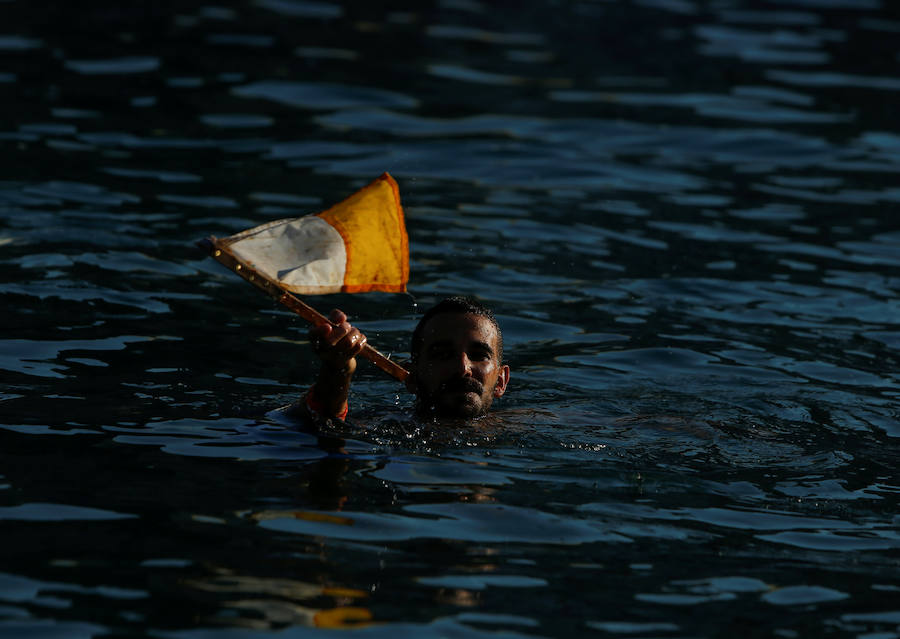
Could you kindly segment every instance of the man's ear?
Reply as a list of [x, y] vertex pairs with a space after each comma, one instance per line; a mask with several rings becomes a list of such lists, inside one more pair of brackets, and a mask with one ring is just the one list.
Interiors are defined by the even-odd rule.
[[493, 398], [499, 398], [504, 394], [510, 378], [510, 369], [508, 365], [502, 366], [495, 386], [493, 392]]

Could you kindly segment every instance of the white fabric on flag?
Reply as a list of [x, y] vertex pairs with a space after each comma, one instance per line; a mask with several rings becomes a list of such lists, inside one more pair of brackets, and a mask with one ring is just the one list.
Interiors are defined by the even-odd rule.
[[[320, 217], [308, 216], [299, 218], [279, 220], [237, 235], [229, 248], [236, 256], [261, 273], [279, 282], [288, 290], [317, 294], [323, 294], [340, 292], [344, 282], [347, 258], [344, 240], [336, 229]], [[293, 266], [288, 269], [280, 268], [288, 264]]]

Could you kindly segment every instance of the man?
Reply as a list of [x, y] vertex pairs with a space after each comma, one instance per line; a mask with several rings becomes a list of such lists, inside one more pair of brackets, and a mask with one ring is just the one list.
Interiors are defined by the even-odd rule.
[[[421, 417], [477, 418], [487, 413], [494, 400], [504, 394], [509, 381], [510, 368], [502, 363], [502, 335], [492, 311], [467, 298], [453, 297], [442, 301], [427, 311], [414, 330], [411, 342], [410, 375], [406, 382], [408, 390], [417, 396], [416, 412]], [[348, 411], [347, 401], [351, 380], [357, 365], [356, 359], [366, 342], [366, 337], [348, 322], [344, 312], [333, 310], [329, 318], [333, 324], [322, 324], [310, 330], [310, 340], [322, 363], [317, 381], [307, 394], [305, 402], [307, 410], [319, 419], [335, 418], [344, 419]]]

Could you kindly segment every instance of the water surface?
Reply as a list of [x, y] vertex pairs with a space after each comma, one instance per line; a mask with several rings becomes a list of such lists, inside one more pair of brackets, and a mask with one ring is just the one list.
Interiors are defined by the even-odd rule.
[[[289, 0], [223, 3], [35, 5], [13, 0], [0, 4], [0, 254], [4, 328], [0, 344], [0, 522], [5, 541], [0, 576], [0, 632], [8, 636], [165, 638], [315, 636], [351, 626], [363, 636], [898, 637], [900, 270], [900, 138], [896, 124], [900, 23], [891, 4], [879, 0], [535, 2], [490, 4], [467, 0], [383, 4]], [[310, 297], [316, 308], [344, 307], [379, 349], [401, 359], [419, 312], [445, 295], [472, 294], [496, 310], [504, 330], [512, 386], [491, 417], [470, 428], [433, 427], [408, 420], [412, 398], [375, 368], [361, 364], [351, 400], [355, 425], [320, 439], [271, 411], [294, 400], [316, 376], [304, 324], [204, 256], [195, 240], [323, 209], [386, 171], [400, 182], [411, 243], [410, 294]]]

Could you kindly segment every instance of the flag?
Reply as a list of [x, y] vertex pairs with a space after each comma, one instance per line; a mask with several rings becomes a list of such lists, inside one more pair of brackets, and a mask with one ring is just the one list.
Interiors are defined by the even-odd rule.
[[385, 173], [341, 202], [322, 212], [302, 217], [273, 221], [222, 239], [212, 238], [215, 248], [230, 254], [237, 263], [236, 270], [247, 269], [242, 274], [253, 282], [256, 277], [283, 290], [299, 294], [357, 293], [370, 291], [405, 292], [409, 274], [408, 241], [397, 183], [389, 174]]
[[[370, 291], [405, 292], [409, 275], [408, 238], [397, 184], [389, 174], [385, 174], [336, 205], [318, 214], [274, 221], [222, 239], [211, 236], [197, 243], [218, 261], [277, 300], [283, 305], [313, 324], [329, 323], [327, 318], [292, 294], [360, 293]], [[399, 381], [405, 380], [410, 373], [367, 343], [359, 354]]]

